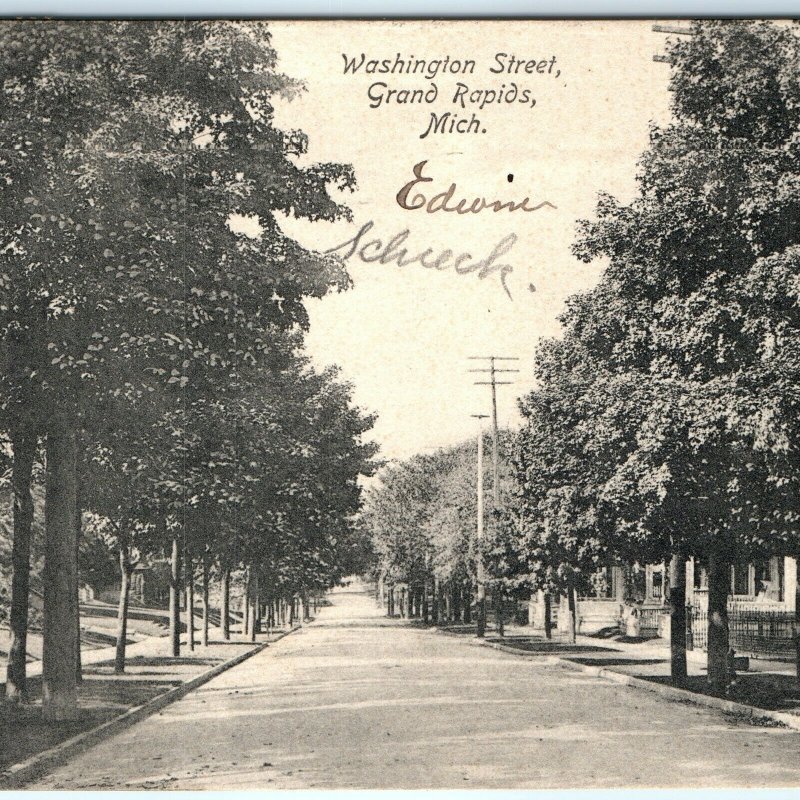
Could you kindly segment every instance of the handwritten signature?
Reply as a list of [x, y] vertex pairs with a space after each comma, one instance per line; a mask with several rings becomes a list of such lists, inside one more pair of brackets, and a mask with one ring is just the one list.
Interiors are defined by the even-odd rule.
[[424, 268], [442, 271], [453, 269], [459, 276], [476, 273], [481, 280], [498, 272], [501, 284], [509, 299], [513, 299], [507, 284], [507, 278], [513, 271], [513, 266], [507, 263], [500, 263], [499, 260], [510, 252], [518, 238], [515, 233], [511, 233], [502, 238], [492, 249], [488, 256], [476, 259], [470, 252], [463, 252], [456, 255], [451, 249], [444, 249], [436, 254], [433, 248], [427, 248], [411, 255], [405, 244], [410, 235], [410, 229], [404, 229], [388, 240], [366, 237], [374, 226], [374, 221], [369, 221], [362, 226], [355, 236], [341, 244], [326, 251], [329, 255], [337, 252], [344, 261], [354, 257], [365, 263], [389, 264], [393, 262], [400, 268], [416, 263]]
[[478, 214], [485, 210], [490, 210], [495, 213], [502, 211], [514, 212], [519, 211], [531, 213], [547, 208], [554, 210], [558, 208], [547, 199], [529, 207], [530, 198], [526, 196], [521, 200], [488, 200], [484, 197], [477, 197], [471, 200], [462, 198], [453, 204], [454, 197], [458, 190], [457, 184], [453, 181], [447, 190], [438, 193], [429, 198], [422, 190], [425, 187], [419, 187], [416, 194], [412, 195], [412, 191], [417, 185], [432, 182], [433, 178], [423, 175], [423, 170], [428, 162], [424, 159], [412, 167], [414, 179], [404, 185], [396, 195], [396, 202], [401, 208], [411, 211], [423, 209], [430, 214], [441, 212], [461, 214]]

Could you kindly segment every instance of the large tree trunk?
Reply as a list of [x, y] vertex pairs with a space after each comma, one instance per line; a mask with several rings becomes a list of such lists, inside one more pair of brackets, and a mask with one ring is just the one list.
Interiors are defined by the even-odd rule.
[[230, 641], [230, 623], [229, 614], [230, 592], [230, 569], [226, 567], [223, 571], [222, 579], [221, 616], [221, 622], [222, 636], [225, 641]]
[[549, 640], [552, 638], [552, 598], [549, 592], [545, 592], [543, 596], [544, 608], [544, 628], [545, 638]]
[[672, 555], [669, 568], [670, 643], [671, 661], [671, 677], [673, 685], [680, 687], [685, 685], [687, 676], [686, 641], [686, 556], [679, 552]]
[[77, 661], [75, 607], [77, 574], [75, 510], [76, 504], [76, 445], [74, 429], [64, 423], [53, 425], [48, 432], [46, 454], [44, 598], [42, 709], [45, 720], [56, 721], [72, 719], [77, 715], [77, 694], [76, 681]]
[[241, 610], [242, 619], [241, 628], [241, 633], [245, 638], [249, 638], [251, 627], [250, 604], [250, 569], [248, 568], [245, 575], [245, 583], [242, 597]]
[[707, 671], [708, 683], [714, 693], [721, 695], [725, 693], [728, 683], [728, 665], [729, 633], [727, 604], [730, 587], [730, 558], [717, 549], [710, 554], [709, 563], [708, 604], [708, 640]]
[[[76, 580], [75, 603], [75, 615], [76, 628], [75, 632], [76, 642], [76, 680], [77, 684], [83, 683], [82, 662], [81, 635], [80, 608], [80, 592], [79, 575]], [[76, 560], [78, 558], [76, 553]]]
[[208, 647], [209, 641], [209, 574], [208, 555], [204, 554], [202, 566], [202, 635], [201, 642], [204, 647]]
[[12, 492], [13, 496], [13, 541], [11, 558], [12, 566], [10, 621], [10, 642], [5, 689], [6, 699], [15, 702], [28, 702], [26, 675], [27, 630], [29, 600], [30, 555], [34, 509], [31, 493], [32, 473], [38, 440], [30, 427], [23, 427], [12, 433], [13, 443]]
[[181, 567], [180, 549], [177, 537], [172, 538], [169, 607], [171, 652], [173, 657], [178, 657], [180, 653], [180, 589]]
[[568, 639], [570, 643], [576, 643], [577, 625], [577, 608], [576, 595], [573, 580], [569, 581], [567, 590], [568, 612]]
[[188, 548], [184, 547], [184, 559], [186, 604], [187, 634], [189, 651], [194, 651], [195, 647], [194, 612], [194, 563]]
[[267, 605], [267, 633], [271, 634], [276, 626], [275, 611], [275, 603], [274, 598], [270, 595]]
[[249, 640], [255, 643], [258, 629], [259, 581], [257, 573], [253, 573], [249, 582], [249, 598], [248, 596], [250, 610], [249, 614], [251, 622]]
[[[797, 575], [795, 582], [795, 628], [796, 666], [796, 674], [797, 682], [800, 683], [800, 575]], [[796, 567], [800, 569], [800, 554], [795, 556]]]
[[125, 669], [127, 626], [129, 605], [130, 585], [130, 580], [133, 569], [130, 559], [128, 548], [122, 544], [119, 550], [119, 558], [121, 579], [118, 610], [118, 625], [115, 660], [115, 674], [123, 674]]
[[504, 618], [503, 620], [504, 604], [503, 591], [501, 587], [497, 586], [494, 595], [497, 630], [500, 637], [504, 637]]
[[80, 553], [80, 546], [82, 534], [82, 474], [80, 457], [76, 459], [76, 492], [75, 515], [76, 537], [76, 575], [74, 600], [75, 604], [76, 666], [76, 683], [81, 684], [83, 680], [82, 669], [81, 636], [80, 613], [80, 577], [79, 573]]
[[[478, 563], [478, 567], [480, 574], [476, 584], [476, 636], [482, 639], [485, 635], [487, 618], [486, 587], [483, 568], [482, 564]], [[464, 593], [464, 618], [465, 622], [470, 622], [470, 604], [471, 592], [469, 586]]]

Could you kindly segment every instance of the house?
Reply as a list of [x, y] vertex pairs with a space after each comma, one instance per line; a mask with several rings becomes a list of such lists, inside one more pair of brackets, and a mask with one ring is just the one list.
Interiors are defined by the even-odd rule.
[[[624, 569], [619, 565], [598, 569], [592, 592], [578, 596], [576, 608], [577, 632], [589, 635], [619, 629], [624, 614], [626, 591], [626, 578]], [[551, 615], [553, 628], [562, 632], [567, 631], [569, 616], [567, 597], [552, 600]], [[529, 623], [540, 628], [544, 626], [545, 605], [543, 592], [539, 592], [529, 603]]]
[[[795, 647], [795, 588], [798, 580], [796, 560], [792, 557], [774, 556], [765, 560], [735, 562], [731, 567], [731, 589], [728, 605], [731, 646], [738, 652], [757, 656], [791, 656]], [[670, 638], [670, 620], [667, 596], [667, 565], [657, 564], [606, 567], [599, 569], [590, 592], [577, 598], [576, 612], [578, 633], [590, 635], [617, 632], [638, 638]], [[687, 647], [705, 650], [707, 637], [708, 569], [699, 560], [688, 559], [686, 569]], [[563, 597], [553, 604], [553, 622], [559, 632], [566, 632], [568, 625], [567, 599]], [[537, 627], [544, 627], [544, 604], [541, 592], [529, 605], [529, 621]]]

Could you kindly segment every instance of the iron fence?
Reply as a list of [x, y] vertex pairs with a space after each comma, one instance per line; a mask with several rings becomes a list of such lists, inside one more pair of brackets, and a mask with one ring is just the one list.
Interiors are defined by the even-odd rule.
[[[795, 653], [796, 627], [794, 612], [731, 609], [728, 615], [730, 646], [738, 653], [760, 656], [789, 656]], [[708, 625], [708, 615], [706, 611], [689, 607], [687, 611], [687, 648], [702, 650], [707, 649]]]
[[659, 617], [666, 612], [662, 607], [648, 608], [645, 607], [640, 609], [639, 616], [640, 637], [647, 639], [659, 637]]

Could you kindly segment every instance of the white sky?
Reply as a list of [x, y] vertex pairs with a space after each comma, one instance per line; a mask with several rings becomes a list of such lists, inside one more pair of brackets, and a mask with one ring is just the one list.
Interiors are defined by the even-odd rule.
[[[312, 323], [307, 346], [318, 365], [337, 363], [355, 388], [355, 402], [380, 416], [373, 433], [385, 458], [402, 458], [473, 436], [476, 423], [469, 414], [491, 412], [489, 386], [473, 386], [468, 355], [507, 355], [521, 358], [515, 386], [499, 386], [499, 424], [519, 425], [516, 399], [532, 386], [532, 360], [539, 337], [558, 334], [557, 317], [568, 294], [591, 287], [601, 266], [580, 264], [570, 253], [577, 219], [592, 216], [597, 192], [603, 189], [625, 200], [633, 193], [637, 159], [647, 144], [649, 122], [666, 120], [668, 65], [652, 61], [652, 55], [663, 50], [665, 35], [652, 32], [652, 22], [620, 22], [368, 22], [284, 22], [271, 25], [281, 71], [306, 81], [308, 92], [277, 109], [277, 123], [284, 128], [300, 128], [310, 136], [309, 160], [352, 163], [360, 189], [345, 199], [355, 215], [353, 224], [283, 222], [284, 229], [308, 246], [324, 249], [346, 242], [368, 221], [376, 222], [371, 235], [387, 240], [407, 227], [411, 232], [406, 245], [415, 253], [429, 247], [486, 256], [504, 236], [515, 232], [519, 239], [504, 260], [515, 267], [509, 279], [513, 302], [504, 294], [496, 275], [485, 278], [408, 266], [347, 261], [355, 288], [309, 304]], [[369, 84], [380, 79], [397, 88], [431, 88], [421, 75], [344, 75], [342, 53], [358, 57], [363, 51], [369, 59], [402, 57], [476, 59], [474, 75], [439, 77], [440, 98], [435, 106], [399, 105], [370, 109], [366, 94]], [[394, 195], [412, 176], [412, 166], [427, 159], [429, 197], [456, 182], [461, 196], [552, 202], [558, 207], [529, 214], [485, 211], [477, 215], [410, 212], [398, 207]], [[487, 134], [433, 134], [420, 140], [432, 110], [447, 112], [457, 79], [474, 88], [496, 88], [513, 80], [533, 90], [537, 107], [494, 105], [477, 113]], [[498, 51], [541, 60], [555, 56], [562, 75], [493, 75], [488, 71]]]

